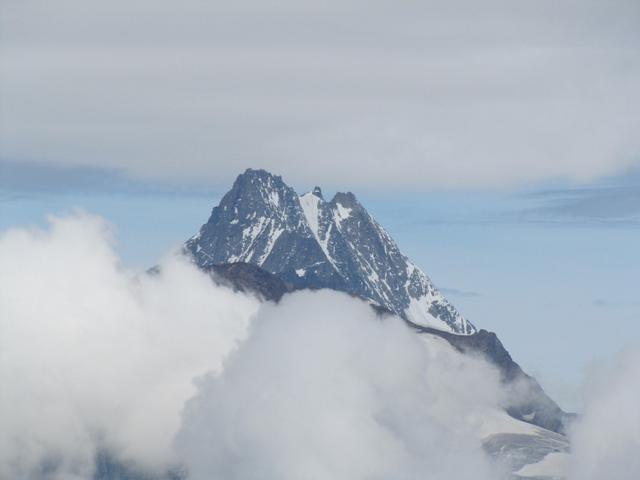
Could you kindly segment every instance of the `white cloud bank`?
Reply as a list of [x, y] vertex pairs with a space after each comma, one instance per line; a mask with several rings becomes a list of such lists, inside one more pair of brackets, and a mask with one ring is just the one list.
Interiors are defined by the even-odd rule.
[[583, 0], [520, 2], [493, 0], [480, 3], [472, 0], [406, 2], [380, 1], [278, 2], [252, 1], [224, 2], [216, 1], [118, 0], [88, 3], [82, 0], [5, 2], [1, 18], [0, 86], [4, 104], [0, 114], [1, 148], [5, 159], [117, 168], [137, 177], [227, 182], [246, 166], [267, 168], [305, 186], [314, 182], [336, 188], [391, 187], [427, 187], [508, 185], [557, 177], [586, 180], [625, 169], [639, 161], [640, 85], [640, 3], [635, 0]]
[[245, 333], [249, 318], [258, 308], [258, 301], [221, 288], [213, 288], [209, 279], [182, 260], [170, 256], [163, 264], [163, 273], [157, 276], [135, 277], [122, 269], [107, 239], [111, 232], [100, 218], [83, 215], [75, 218], [52, 218], [49, 230], [14, 230], [4, 233], [0, 239], [0, 422], [0, 478], [28, 478], [44, 464], [57, 465], [61, 478], [90, 478], [96, 447], [114, 448], [117, 453], [146, 467], [162, 466], [173, 461], [171, 440], [180, 423], [180, 408], [196, 392], [191, 378], [211, 370], [219, 370], [222, 358]]
[[[498, 409], [507, 401], [496, 371], [482, 361], [458, 354], [443, 341], [413, 334], [400, 322], [380, 320], [366, 304], [335, 292], [301, 292], [285, 297], [280, 305], [266, 304], [216, 285], [182, 258], [171, 256], [163, 260], [161, 274], [136, 276], [122, 268], [112, 246], [112, 231], [101, 218], [81, 214], [65, 218], [51, 218], [48, 230], [11, 230], [0, 234], [0, 465], [0, 478], [30, 478], [73, 479], [91, 479], [97, 449], [108, 449], [118, 457], [148, 471], [159, 472], [174, 464], [184, 465], [194, 480], [213, 478], [249, 480], [325, 479], [416, 479], [428, 472], [431, 480], [497, 479], [501, 474], [482, 450], [480, 440], [489, 433], [516, 428]], [[574, 432], [574, 479], [585, 480], [605, 478], [625, 480], [637, 477], [639, 416], [638, 353], [629, 353], [593, 393], [584, 418]], [[523, 434], [531, 428], [522, 423]]]
[[617, 359], [599, 372], [598, 377], [591, 383], [583, 419], [576, 425], [572, 435], [573, 453], [570, 480], [637, 480], [640, 476], [640, 348], [628, 350], [619, 355]]
[[280, 306], [260, 304], [254, 299], [214, 285], [208, 278], [180, 258], [166, 257], [159, 275], [134, 276], [121, 267], [111, 245], [109, 227], [99, 218], [82, 214], [66, 218], [51, 218], [48, 230], [9, 230], [0, 237], [0, 346], [0, 477], [20, 479], [48, 470], [53, 478], [90, 478], [97, 448], [106, 448], [141, 468], [157, 472], [177, 463], [187, 465], [192, 478], [284, 479], [315, 478], [413, 478], [421, 471], [432, 471], [431, 478], [494, 479], [492, 464], [481, 449], [477, 420], [485, 409], [493, 409], [502, 398], [497, 373], [483, 362], [464, 357], [438, 342], [427, 344], [399, 322], [379, 320], [367, 304], [335, 292], [301, 293], [287, 297]]
[[222, 375], [201, 380], [199, 394], [187, 404], [184, 424], [176, 442], [194, 480], [208, 479], [213, 471], [228, 479], [389, 479], [416, 479], [427, 473], [432, 480], [494, 479], [498, 477], [482, 450], [475, 418], [496, 407], [501, 395], [497, 373], [483, 362], [466, 358], [432, 340], [427, 344], [401, 322], [378, 320], [368, 305], [343, 295], [326, 292], [303, 292], [285, 298], [281, 305], [265, 308], [254, 324], [250, 337], [232, 355]]

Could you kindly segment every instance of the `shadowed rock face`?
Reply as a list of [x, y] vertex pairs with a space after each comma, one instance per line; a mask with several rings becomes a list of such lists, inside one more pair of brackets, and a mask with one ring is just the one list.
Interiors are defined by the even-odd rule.
[[252, 264], [241, 262], [235, 262], [237, 263], [213, 265], [202, 268], [205, 272], [209, 273], [213, 280], [218, 284], [230, 287], [235, 291], [257, 294], [261, 298], [268, 301], [279, 301], [285, 293], [292, 291], [294, 287], [276, 275]]
[[481, 356], [497, 367], [500, 373], [502, 382], [511, 387], [516, 401], [506, 410], [512, 417], [541, 427], [551, 431], [563, 434], [576, 415], [564, 412], [544, 391], [534, 378], [526, 374], [512, 358], [495, 333], [482, 329], [471, 335], [465, 336], [452, 334], [434, 329], [411, 325], [420, 333], [433, 334], [445, 339], [460, 352]]
[[191, 255], [198, 266], [205, 269], [215, 265], [243, 262], [260, 267], [276, 275], [295, 288], [327, 288], [345, 292], [371, 301], [416, 324], [447, 330], [460, 334], [471, 334], [476, 330], [434, 286], [429, 278], [401, 252], [391, 237], [371, 216], [352, 193], [338, 193], [329, 201], [325, 200], [319, 187], [301, 197], [279, 177], [262, 170], [249, 170], [238, 177], [231, 189], [214, 209], [207, 223], [203, 225], [198, 233], [186, 242], [185, 249]]
[[184, 480], [188, 477], [187, 472], [184, 468], [179, 466], [162, 473], [152, 473], [144, 471], [134, 465], [121, 461], [107, 450], [101, 450], [96, 454], [95, 461], [95, 471], [93, 476], [93, 480]]

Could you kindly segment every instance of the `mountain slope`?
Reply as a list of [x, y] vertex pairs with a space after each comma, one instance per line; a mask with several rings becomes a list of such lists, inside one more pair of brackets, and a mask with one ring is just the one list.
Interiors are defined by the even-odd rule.
[[371, 216], [352, 193], [338, 193], [329, 201], [325, 201], [319, 188], [300, 196], [279, 177], [262, 170], [249, 169], [237, 178], [232, 188], [213, 210], [210, 219], [184, 246], [201, 268], [227, 263], [244, 262], [258, 266], [276, 275], [296, 288], [331, 288], [364, 298], [420, 326], [431, 327], [459, 334], [473, 334], [476, 330], [434, 286], [430, 279], [401, 252], [391, 237]]
[[[561, 480], [567, 477], [564, 464], [569, 455], [570, 447], [568, 439], [564, 434], [567, 426], [576, 415], [566, 413], [547, 395], [534, 378], [523, 372], [494, 333], [482, 329], [470, 335], [461, 335], [427, 327], [421, 327], [406, 321], [422, 338], [437, 337], [444, 340], [453, 348], [464, 354], [483, 357], [498, 369], [507, 392], [513, 392], [508, 403], [509, 407], [502, 411], [487, 411], [482, 420], [483, 427], [479, 437], [486, 452], [508, 471], [515, 472], [507, 478], [515, 480], [521, 479], [542, 480]], [[276, 275], [270, 274], [259, 267], [244, 263], [216, 266], [213, 271], [215, 281], [233, 288], [255, 293], [259, 298], [278, 301], [291, 289]], [[382, 318], [391, 319], [392, 311], [373, 305]], [[545, 472], [540, 475], [535, 472]]]
[[[573, 421], [574, 415], [566, 413], [547, 395], [535, 379], [524, 372], [519, 364], [515, 362], [495, 333], [481, 329], [469, 335], [461, 335], [428, 327], [422, 327], [406, 321], [420, 335], [433, 335], [444, 339], [454, 348], [462, 353], [483, 357], [499, 370], [502, 382], [507, 385], [511, 385], [521, 399], [511, 404], [507, 410], [511, 417], [557, 433], [564, 433], [567, 425]], [[279, 301], [283, 295], [294, 290], [292, 286], [283, 281], [276, 275], [270, 273], [254, 265], [240, 262], [232, 264], [223, 264], [205, 268], [216, 283], [229, 286], [234, 289], [252, 293], [265, 300]], [[394, 315], [388, 309], [375, 308], [381, 316]]]

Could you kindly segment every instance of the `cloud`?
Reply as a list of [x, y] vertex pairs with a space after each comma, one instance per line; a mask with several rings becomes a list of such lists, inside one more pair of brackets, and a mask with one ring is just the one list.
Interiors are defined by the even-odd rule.
[[379, 319], [367, 304], [336, 292], [302, 292], [285, 297], [281, 305], [260, 304], [255, 299], [214, 285], [209, 278], [182, 258], [171, 255], [163, 259], [159, 275], [136, 275], [123, 268], [112, 247], [114, 237], [110, 226], [98, 217], [80, 213], [66, 218], [50, 217], [48, 229], [13, 229], [0, 234], [0, 267], [5, 274], [0, 279], [0, 424], [0, 478], [86, 479], [92, 476], [96, 454], [106, 450], [120, 460], [145, 472], [160, 472], [175, 465], [184, 465], [194, 478], [322, 478], [412, 478], [427, 470], [432, 478], [495, 479], [497, 474], [480, 443], [485, 411], [496, 412], [504, 400], [497, 371], [484, 362], [458, 354], [441, 339], [418, 336], [399, 321]]
[[0, 478], [30, 478], [38, 472], [50, 470], [61, 478], [90, 478], [96, 449], [110, 449], [123, 459], [133, 461], [142, 468], [162, 468], [173, 461], [171, 441], [180, 424], [179, 412], [185, 401], [196, 392], [191, 378], [221, 368], [222, 359], [246, 333], [249, 318], [259, 308], [256, 300], [213, 286], [211, 281], [184, 260], [171, 256], [164, 259], [162, 274], [154, 276], [135, 276], [121, 267], [110, 245], [110, 227], [98, 217], [81, 214], [68, 218], [51, 218], [49, 230], [10, 230], [0, 235], [0, 267], [3, 273], [0, 280], [0, 385]]
[[319, 182], [332, 188], [425, 188], [509, 185], [556, 177], [586, 180], [621, 170], [639, 160], [640, 144], [636, 133], [640, 118], [640, 68], [637, 0], [621, 0], [604, 4], [595, 0], [545, 1], [523, 5], [505, 1], [473, 2], [358, 2], [210, 2], [187, 0], [176, 7], [174, 2], [142, 0], [104, 2], [89, 9], [81, 0], [54, 2], [11, 2], [3, 6], [0, 68], [3, 108], [0, 117], [3, 156], [17, 161], [34, 160], [56, 164], [116, 169], [136, 178], [227, 183], [246, 166], [269, 168], [304, 188]]
[[[630, 169], [618, 175], [610, 176], [594, 181], [588, 185], [579, 185], [558, 181], [555, 188], [538, 186], [534, 189], [524, 189], [517, 193], [511, 192], [483, 192], [475, 191], [463, 196], [460, 191], [432, 193], [422, 196], [422, 208], [404, 208], [406, 213], [415, 215], [407, 221], [414, 226], [435, 225], [508, 226], [527, 224], [541, 227], [598, 228], [634, 229], [640, 226], [640, 169]], [[407, 197], [415, 203], [419, 200], [408, 194]], [[439, 208], [430, 208], [431, 203], [437, 203]], [[416, 212], [421, 216], [415, 216]]]
[[[417, 335], [399, 321], [379, 319], [366, 303], [336, 292], [299, 292], [285, 297], [277, 307], [214, 285], [209, 278], [179, 256], [166, 256], [159, 275], [136, 275], [123, 268], [112, 247], [114, 239], [110, 225], [98, 217], [80, 213], [66, 218], [51, 217], [49, 229], [12, 229], [0, 235], [0, 299], [0, 478], [90, 479], [97, 451], [108, 450], [121, 460], [148, 472], [160, 472], [174, 465], [183, 465], [193, 478], [262, 479], [317, 478], [355, 479], [414, 478], [428, 471], [431, 479], [497, 479], [502, 474], [481, 449], [481, 439], [503, 428], [507, 418], [501, 409], [521, 393], [502, 390], [498, 372], [485, 362], [456, 352], [441, 338]], [[571, 480], [637, 478], [640, 422], [640, 350], [628, 350], [590, 384], [584, 415], [572, 431]]]
[[640, 226], [640, 173], [636, 170], [631, 170], [622, 175], [605, 179], [591, 186], [544, 190], [529, 194], [524, 198], [528, 200], [538, 202], [538, 206], [524, 210], [520, 214], [523, 220], [538, 221], [544, 221], [574, 225], [603, 226]]
[[0, 191], [6, 199], [19, 198], [44, 194], [71, 194], [76, 193], [87, 194], [106, 193], [111, 194], [116, 193], [125, 194], [129, 193], [142, 194], [154, 194], [192, 196], [211, 196], [211, 189], [201, 185], [173, 185], [169, 182], [147, 182], [128, 178], [121, 171], [88, 166], [78, 166], [74, 167], [50, 164], [46, 162], [16, 161], [8, 161], [0, 158]]
[[482, 295], [479, 292], [467, 290], [462, 290], [454, 288], [439, 287], [439, 290], [446, 295], [461, 297], [478, 297]]
[[116, 172], [92, 167], [79, 167], [75, 168], [51, 165], [46, 163], [9, 161], [0, 159], [0, 190], [14, 192], [41, 193], [67, 193], [71, 191], [89, 191], [93, 192], [105, 190], [113, 191], [122, 187], [125, 182]]
[[609, 300], [599, 298], [592, 300], [592, 304], [597, 307], [607, 308], [617, 305]]
[[584, 414], [572, 433], [571, 480], [598, 480], [604, 478], [615, 480], [635, 480], [640, 472], [640, 458], [637, 454], [640, 450], [640, 409], [640, 349], [636, 348], [624, 352], [611, 364], [602, 368], [599, 374], [590, 382]]
[[213, 472], [227, 479], [283, 479], [314, 478], [355, 479], [418, 478], [427, 472], [432, 480], [497, 478], [497, 474], [481, 449], [476, 420], [495, 406], [502, 396], [496, 371], [483, 362], [462, 356], [434, 338], [417, 336], [401, 322], [377, 319], [369, 306], [342, 294], [321, 291], [299, 293], [286, 297], [280, 306], [266, 306], [253, 324], [249, 337], [229, 358], [221, 376], [208, 375], [199, 381], [199, 393], [186, 404], [183, 426], [177, 438], [177, 447], [189, 468], [190, 478], [197, 480], [211, 478]]

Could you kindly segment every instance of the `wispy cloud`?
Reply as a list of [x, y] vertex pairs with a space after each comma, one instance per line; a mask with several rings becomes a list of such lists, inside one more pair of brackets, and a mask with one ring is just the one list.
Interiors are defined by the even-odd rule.
[[603, 299], [601, 298], [597, 298], [592, 301], [592, 304], [597, 307], [607, 308], [610, 307], [614, 306], [615, 304], [608, 300]]
[[597, 298], [592, 301], [592, 305], [596, 307], [603, 308], [635, 308], [640, 306], [640, 302], [636, 300], [620, 299]]
[[512, 395], [501, 386], [497, 371], [481, 359], [469, 357], [427, 336], [419, 337], [401, 321], [380, 321], [367, 303], [329, 290], [296, 292], [273, 305], [216, 285], [187, 259], [170, 256], [161, 261], [160, 274], [134, 277], [122, 268], [113, 247], [109, 226], [98, 217], [82, 215], [63, 218], [51, 217], [48, 230], [14, 229], [0, 236], [0, 264], [11, 274], [0, 276], [0, 325], [2, 354], [0, 409], [0, 478], [92, 478], [95, 455], [105, 449], [125, 465], [141, 472], [140, 478], [175, 478], [162, 472], [179, 463], [193, 480], [217, 478], [283, 480], [310, 478], [353, 480], [376, 478], [417, 478], [427, 471], [431, 480], [499, 479], [482, 447], [477, 419], [491, 411], [499, 414]]
[[528, 198], [540, 205], [522, 210], [518, 215], [524, 222], [538, 222], [561, 223], [598, 226], [640, 226], [640, 172], [635, 171], [623, 176], [607, 179], [594, 185], [559, 189], [543, 190], [527, 194]]
[[[542, 187], [509, 193], [489, 192], [476, 192], [468, 193], [461, 199], [457, 195], [435, 194], [427, 200], [420, 198], [424, 207], [409, 209], [410, 215], [406, 219], [406, 223], [412, 225], [444, 226], [453, 225], [488, 227], [498, 227], [526, 225], [555, 228], [575, 227], [634, 228], [640, 226], [640, 170], [636, 169], [621, 175], [586, 184], [577, 185], [566, 181], [554, 188]], [[413, 205], [420, 205], [419, 200], [415, 199]], [[432, 204], [437, 204], [439, 208], [430, 208]]]
[[482, 295], [482, 294], [476, 291], [468, 290], [462, 290], [454, 288], [442, 287], [437, 287], [443, 294], [455, 297], [478, 297]]
[[5, 202], [46, 194], [93, 193], [111, 193], [161, 194], [166, 195], [178, 194], [183, 195], [211, 195], [212, 187], [194, 183], [177, 185], [167, 181], [147, 181], [129, 178], [121, 171], [114, 168], [105, 168], [90, 166], [67, 166], [31, 161], [13, 161], [0, 159], [0, 201]]

